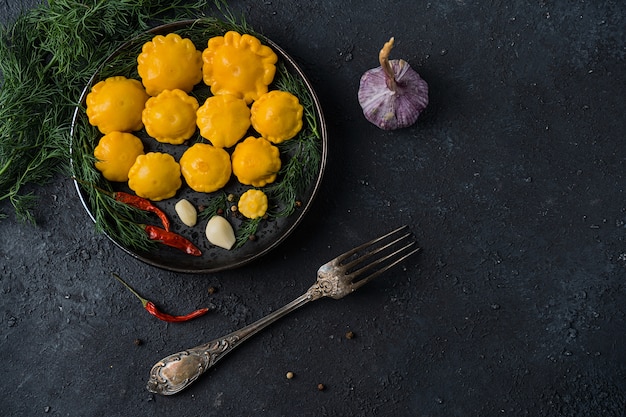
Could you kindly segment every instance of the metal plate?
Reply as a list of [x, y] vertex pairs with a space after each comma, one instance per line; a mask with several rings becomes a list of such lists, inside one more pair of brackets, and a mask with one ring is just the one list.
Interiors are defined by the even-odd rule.
[[[281, 48], [269, 39], [263, 38], [262, 42], [271, 47], [284, 65], [283, 69], [301, 80], [311, 98], [319, 143], [320, 158], [316, 165], [308, 168], [315, 170], [316, 174], [298, 197], [301, 204], [292, 214], [286, 217], [275, 217], [262, 221], [256, 234], [256, 240], [244, 244], [239, 248], [227, 250], [213, 246], [207, 241], [205, 234], [206, 218], [192, 228], [185, 226], [178, 218], [174, 209], [175, 203], [181, 198], [185, 198], [192, 202], [196, 207], [201, 206], [210, 198], [210, 194], [198, 193], [190, 189], [185, 183], [174, 198], [155, 203], [168, 214], [172, 224], [172, 231], [181, 234], [199, 247], [203, 253], [201, 257], [195, 257], [161, 244], [147, 251], [125, 246], [116, 236], [105, 230], [107, 237], [128, 254], [150, 265], [175, 272], [196, 273], [206, 273], [235, 268], [256, 260], [274, 249], [292, 233], [308, 211], [318, 191], [323, 175], [327, 157], [327, 133], [324, 118], [319, 101], [310, 83], [294, 60]], [[112, 74], [119, 53], [134, 53], [139, 54], [146, 36], [128, 42], [108, 58], [86, 86], [72, 121], [71, 138], [72, 166], [76, 164], [75, 158], [78, 136], [82, 131], [76, 127], [78, 123], [84, 123], [87, 117], [84, 110], [86, 97], [93, 85], [105, 77], [102, 73]], [[144, 141], [145, 152], [155, 151], [171, 153], [177, 161], [188, 146], [160, 144], [141, 131], [134, 133]], [[159, 26], [144, 34], [150, 37], [177, 31], [192, 31], [201, 26], [200, 20], [192, 20]], [[75, 186], [82, 203], [92, 220], [96, 222], [96, 215], [85, 187], [84, 179], [74, 178]], [[251, 187], [241, 186], [233, 175], [223, 191], [238, 195]], [[131, 192], [125, 184], [111, 183], [113, 190]], [[236, 230], [241, 220], [239, 216], [226, 216]], [[293, 156], [281, 149], [281, 158], [284, 165]], [[95, 134], [87, 142], [95, 147], [101, 135]], [[201, 52], [206, 44], [196, 46]], [[198, 88], [209, 88], [201, 82]], [[270, 85], [270, 90], [277, 87]], [[277, 181], [282, 181], [280, 174]], [[83, 145], [85, 138], [81, 138]]]

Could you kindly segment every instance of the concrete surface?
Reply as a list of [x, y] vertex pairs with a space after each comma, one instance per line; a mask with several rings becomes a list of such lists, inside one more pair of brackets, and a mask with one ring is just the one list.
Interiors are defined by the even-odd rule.
[[[230, 1], [232, 9], [244, 12], [250, 24], [282, 46], [298, 60], [316, 88], [327, 117], [331, 153], [321, 193], [305, 222], [279, 249], [257, 263], [234, 271], [202, 276], [177, 274], [151, 268], [129, 257], [94, 230], [68, 178], [59, 178], [42, 190], [38, 227], [18, 223], [12, 216], [0, 222], [0, 355], [3, 359], [0, 406], [3, 416], [533, 416], [622, 416], [626, 399], [626, 203], [625, 186], [626, 10], [622, 1], [469, 1], [304, 1]], [[252, 322], [301, 294], [313, 281], [317, 266], [352, 246], [403, 223], [409, 224], [424, 252], [342, 301], [321, 300], [300, 310], [249, 341], [188, 390], [174, 397], [158, 397], [145, 390], [149, 368], [163, 356], [207, 341]], [[363, 119], [356, 97], [360, 74], [377, 64], [378, 50], [391, 35], [397, 39], [392, 57], [406, 59], [430, 85], [430, 105], [414, 128], [383, 133]], [[157, 322], [109, 275], [116, 272], [165, 309], [180, 313], [211, 302], [217, 309], [203, 319], [181, 325]], [[0, 7], [5, 20], [17, 9], [4, 1]]]

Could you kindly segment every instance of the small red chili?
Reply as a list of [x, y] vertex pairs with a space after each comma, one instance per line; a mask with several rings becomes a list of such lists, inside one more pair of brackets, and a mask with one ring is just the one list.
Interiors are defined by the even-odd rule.
[[[153, 204], [150, 200], [131, 194], [124, 192], [112, 192], [101, 188], [92, 184], [93, 187], [117, 201], [139, 209], [145, 211], [150, 212], [158, 216], [162, 223], [164, 229], [168, 231], [170, 230], [170, 222], [165, 212]], [[77, 178], [74, 179], [80, 183], [87, 185], [87, 183]]]
[[115, 200], [129, 205], [145, 211], [151, 212], [159, 217], [165, 230], [169, 231], [170, 227], [170, 223], [168, 217], [161, 209], [156, 206], [149, 200], [138, 196], [123, 192], [113, 192], [112, 196]]
[[200, 250], [190, 241], [182, 236], [167, 230], [151, 225], [144, 225], [144, 229], [147, 233], [149, 239], [160, 242], [164, 244], [183, 251], [188, 254], [195, 256], [201, 256], [202, 254]]
[[142, 297], [131, 287], [116, 274], [115, 273], [111, 274], [130, 291], [140, 300], [143, 306], [150, 314], [159, 319], [168, 322], [185, 322], [205, 314], [210, 310], [207, 308], [202, 308], [194, 311], [186, 315], [171, 315], [160, 311], [154, 303]]

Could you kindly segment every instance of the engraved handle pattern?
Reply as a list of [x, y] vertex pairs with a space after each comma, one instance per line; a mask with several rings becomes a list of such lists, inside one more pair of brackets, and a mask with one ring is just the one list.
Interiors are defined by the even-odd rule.
[[289, 313], [306, 304], [310, 301], [317, 300], [326, 294], [320, 289], [317, 282], [307, 292], [286, 305], [255, 322], [241, 329], [220, 338], [199, 346], [169, 355], [158, 362], [151, 368], [147, 389], [151, 392], [163, 395], [172, 395], [177, 393], [189, 386], [218, 361], [243, 342], [263, 329]]

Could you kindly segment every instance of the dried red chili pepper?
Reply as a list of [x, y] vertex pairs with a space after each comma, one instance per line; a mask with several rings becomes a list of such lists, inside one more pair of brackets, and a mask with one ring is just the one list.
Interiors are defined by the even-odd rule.
[[[165, 212], [156, 206], [149, 200], [135, 195], [120, 191], [114, 192], [103, 189], [95, 185], [90, 184], [99, 191], [109, 196], [117, 201], [142, 210], [150, 212], [158, 216], [162, 223], [164, 229], [168, 231], [170, 230], [170, 222]], [[75, 177], [75, 180], [83, 184], [87, 184], [87, 183]]]
[[160, 242], [164, 244], [183, 251], [188, 254], [195, 256], [201, 256], [202, 254], [200, 250], [190, 241], [182, 236], [167, 230], [151, 225], [145, 225], [144, 230], [148, 233], [148, 239]]
[[170, 223], [168, 217], [161, 209], [156, 206], [149, 200], [138, 196], [123, 192], [114, 192], [110, 194], [115, 200], [142, 210], [154, 213], [156, 215], [159, 217], [165, 230], [169, 231], [170, 227]]
[[130, 291], [140, 300], [143, 306], [150, 314], [159, 319], [168, 322], [184, 322], [201, 316], [207, 313], [210, 309], [205, 308], [198, 309], [186, 315], [170, 315], [159, 310], [154, 303], [142, 297], [131, 287], [116, 274], [115, 273], [111, 274]]

